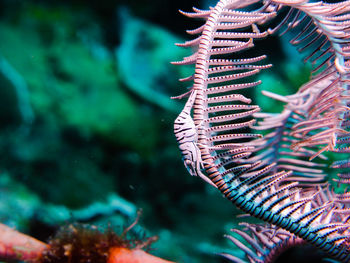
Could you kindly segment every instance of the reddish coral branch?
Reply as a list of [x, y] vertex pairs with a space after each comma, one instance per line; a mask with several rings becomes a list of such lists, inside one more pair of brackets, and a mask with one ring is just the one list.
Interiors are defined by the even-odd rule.
[[67, 226], [60, 229], [56, 237], [47, 244], [19, 232], [5, 225], [0, 224], [0, 260], [8, 262], [13, 260], [22, 261], [29, 263], [57, 263], [72, 262], [76, 263], [89, 262], [100, 263], [98, 262], [117, 263], [173, 263], [159, 258], [147, 253], [141, 249], [145, 246], [149, 246], [152, 241], [156, 241], [154, 236], [145, 240], [129, 240], [124, 237], [129, 230], [138, 222], [136, 220], [130, 227], [126, 228], [121, 237], [111, 231], [101, 232], [92, 226], [74, 225]]
[[147, 253], [144, 251], [140, 249], [135, 249], [131, 250], [126, 248], [112, 248], [109, 255], [108, 262], [106, 263], [172, 263], [174, 262], [169, 261], [159, 258]]
[[19, 260], [29, 262], [34, 262], [38, 260], [41, 256], [42, 252], [48, 247], [48, 245], [38, 240], [26, 235], [19, 232], [3, 224], [0, 224], [0, 260]]

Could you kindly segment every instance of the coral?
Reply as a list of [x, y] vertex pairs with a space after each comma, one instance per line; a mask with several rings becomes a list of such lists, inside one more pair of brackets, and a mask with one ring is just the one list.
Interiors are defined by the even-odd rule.
[[36, 262], [40, 259], [41, 255], [46, 248], [47, 250], [47, 245], [44, 243], [14, 230], [6, 225], [0, 224], [0, 260], [12, 261], [15, 260], [21, 260], [29, 262]]
[[144, 242], [137, 239], [124, 239], [124, 237], [118, 235], [114, 232], [110, 230], [103, 232], [93, 226], [76, 224], [70, 225], [61, 228], [55, 236], [48, 242], [49, 246], [49, 249], [45, 250], [42, 257], [41, 262], [44, 263], [73, 262], [88, 262], [105, 263], [107, 261], [111, 247], [121, 247], [130, 249], [140, 243]]
[[119, 235], [109, 228], [103, 231], [94, 226], [79, 224], [72, 224], [62, 227], [50, 241], [46, 244], [28, 236], [18, 232], [4, 225], [0, 224], [0, 260], [23, 260], [24, 262], [41, 263], [84, 263], [88, 262], [101, 263], [136, 263], [140, 262], [149, 263], [172, 263], [151, 255], [145, 252], [149, 247], [151, 243], [155, 241], [158, 237], [150, 237], [148, 238], [142, 237], [138, 234], [130, 234], [131, 230], [137, 223], [140, 213], [135, 221], [129, 226]]

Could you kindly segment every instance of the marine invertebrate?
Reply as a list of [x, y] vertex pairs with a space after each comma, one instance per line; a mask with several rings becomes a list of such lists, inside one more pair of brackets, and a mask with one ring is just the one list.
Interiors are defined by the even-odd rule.
[[126, 237], [130, 230], [137, 224], [138, 218], [119, 235], [110, 229], [103, 231], [94, 226], [79, 224], [72, 224], [62, 227], [57, 233], [47, 244], [28, 236], [18, 232], [4, 225], [0, 224], [0, 260], [20, 260], [25, 262], [42, 263], [65, 263], [92, 262], [96, 263], [100, 262], [117, 263], [137, 262], [158, 263], [169, 263], [171, 262], [154, 256], [144, 251], [147, 250], [151, 243], [158, 239], [156, 236], [145, 238], [141, 238], [138, 236]]
[[[259, 225], [243, 223], [244, 229], [242, 230], [234, 229], [230, 230], [242, 237], [248, 245], [245, 244], [238, 239], [230, 235], [225, 235], [229, 240], [243, 251], [246, 259], [250, 262], [259, 263], [267, 263], [274, 262], [279, 255], [284, 251], [293, 246], [300, 245], [305, 245], [306, 242], [302, 239], [297, 237], [289, 232], [282, 229], [276, 228], [270, 225]], [[245, 262], [244, 260], [229, 253], [221, 253], [222, 256], [233, 262], [240, 263]]]
[[[237, 247], [241, 249], [244, 253], [244, 257], [238, 257], [229, 252], [221, 253], [221, 255], [229, 259], [233, 262], [240, 263], [247, 262], [256, 263], [260, 262], [262, 263], [285, 262], [280, 260], [279, 260], [287, 250], [293, 249], [295, 247], [302, 246], [304, 249], [308, 245], [306, 241], [281, 228], [268, 224], [251, 224], [243, 222], [239, 224], [245, 228], [243, 230], [237, 229], [231, 229], [231, 231], [242, 238], [245, 242], [241, 241], [232, 235], [226, 235], [227, 238]], [[336, 204], [343, 201], [336, 200], [336, 194], [330, 191], [323, 191], [315, 198], [316, 206], [320, 206], [330, 200], [335, 200]], [[307, 247], [308, 255], [310, 256], [309, 260], [316, 259], [318, 263], [321, 258], [329, 260], [326, 255], [326, 254], [321, 251], [309, 246]], [[330, 219], [322, 216], [318, 218], [318, 225], [322, 227], [322, 225], [327, 225], [326, 221]], [[343, 222], [347, 221], [348, 215], [339, 214]], [[297, 255], [294, 260], [290, 260], [287, 262], [295, 262], [299, 259]], [[339, 262], [337, 261], [329, 261], [332, 262]]]
[[[187, 33], [200, 35], [197, 38], [178, 45], [186, 47], [196, 47], [197, 51], [192, 55], [174, 64], [195, 64], [195, 74], [183, 80], [194, 82], [192, 88], [179, 99], [189, 94], [194, 114], [180, 125], [176, 122], [176, 134], [184, 134], [196, 131], [189, 137], [192, 144], [187, 149], [193, 159], [188, 158], [189, 154], [185, 155], [185, 164], [196, 169], [191, 169], [191, 175], [195, 172], [203, 178], [207, 178], [223, 193], [225, 197], [245, 212], [288, 231], [322, 249], [330, 255], [345, 262], [350, 262], [350, 255], [347, 243], [350, 234], [348, 220], [349, 210], [347, 202], [348, 194], [324, 195], [330, 191], [326, 180], [327, 173], [324, 167], [325, 152], [349, 153], [349, 94], [350, 22], [349, 18], [350, 2], [346, 1], [331, 4], [322, 1], [316, 2], [301, 0], [248, 1], [234, 0], [220, 0], [211, 10], [201, 10], [194, 8], [194, 13], [181, 12], [189, 17], [205, 19], [204, 25]], [[260, 64], [266, 55], [251, 57], [248, 51], [258, 40], [282, 31], [294, 35], [290, 42], [306, 55], [305, 61], [311, 62], [313, 68], [309, 82], [305, 83], [295, 94], [285, 97], [265, 91], [265, 95], [281, 101], [286, 104], [283, 111], [279, 114], [261, 113], [258, 105], [251, 105], [252, 99], [242, 95], [246, 89], [259, 85], [260, 81], [243, 80], [271, 67], [271, 64]], [[349, 159], [335, 162], [330, 168], [349, 168]], [[348, 182], [348, 172], [340, 174], [339, 182]], [[325, 195], [328, 199], [322, 203], [314, 200], [323, 198]], [[183, 142], [177, 136], [180, 146], [184, 146]], [[185, 107], [188, 116], [189, 109]]]
[[[136, 222], [127, 228], [119, 235], [110, 229], [103, 231], [94, 226], [78, 224], [72, 224], [61, 228], [58, 232], [48, 243], [48, 249], [44, 250], [40, 259], [40, 263], [77, 262], [108, 262], [110, 263], [123, 262], [121, 259], [127, 258], [131, 259], [134, 254], [134, 261], [135, 259], [134, 250], [138, 251], [149, 246], [152, 242], [156, 240], [156, 237], [151, 237], [147, 239], [134, 236], [135, 237], [126, 237], [126, 235], [131, 228], [136, 224]], [[132, 262], [126, 260], [125, 262]]]
[[8, 261], [17, 260], [32, 262], [38, 260], [41, 256], [42, 252], [47, 248], [47, 244], [23, 234], [8, 227], [6, 225], [0, 224], [0, 260], [4, 260]]

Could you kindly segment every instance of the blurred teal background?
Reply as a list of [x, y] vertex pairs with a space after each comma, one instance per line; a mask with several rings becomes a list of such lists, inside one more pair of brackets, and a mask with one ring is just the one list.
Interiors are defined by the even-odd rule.
[[[191, 67], [174, 66], [169, 63], [188, 55], [192, 52], [176, 47], [173, 43], [185, 41], [185, 29], [195, 28], [201, 22], [189, 20], [178, 13], [178, 9], [189, 11], [192, 6], [202, 7], [214, 2], [155, 0], [151, 2], [142, 0], [122, 1], [113, 0], [38, 1], [1, 0], [0, 8], [0, 221], [42, 240], [47, 240], [60, 225], [75, 221], [99, 225], [123, 226], [134, 219], [138, 208], [144, 210], [139, 228], [149, 235], [158, 235], [161, 240], [154, 244], [152, 253], [176, 262], [225, 262], [214, 253], [222, 252], [229, 246], [223, 236], [235, 223], [236, 209], [216, 191], [197, 178], [190, 177], [183, 165], [173, 132], [173, 121], [182, 108], [184, 101], [173, 101], [168, 97], [184, 93], [187, 84], [179, 83], [178, 79], [192, 74]], [[274, 75], [264, 75], [268, 87], [280, 89], [288, 75], [282, 72], [278, 77]], [[301, 76], [293, 79], [302, 83], [305, 71], [295, 72]], [[283, 84], [283, 94], [294, 85]]]

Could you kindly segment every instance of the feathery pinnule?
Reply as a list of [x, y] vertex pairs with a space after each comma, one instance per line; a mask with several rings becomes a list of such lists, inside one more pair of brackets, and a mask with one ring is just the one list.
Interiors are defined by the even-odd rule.
[[[195, 53], [174, 64], [195, 64], [195, 73], [182, 81], [193, 81], [192, 89], [178, 98], [190, 95], [189, 102], [180, 116], [186, 115], [186, 121], [175, 123], [175, 133], [185, 160], [185, 164], [192, 175], [198, 175], [216, 186], [228, 199], [245, 212], [288, 231], [322, 249], [330, 255], [344, 262], [350, 262], [348, 243], [350, 227], [347, 219], [339, 214], [349, 214], [347, 194], [342, 194], [323, 203], [314, 201], [323, 197], [329, 187], [326, 182], [328, 169], [323, 162], [327, 158], [324, 152], [346, 153], [350, 152], [349, 137], [349, 125], [350, 29], [350, 0], [332, 4], [302, 0], [275, 0], [265, 1], [221, 0], [210, 10], [193, 9], [193, 13], [181, 12], [188, 17], [204, 19], [204, 25], [187, 33], [200, 36], [179, 46], [195, 48]], [[311, 78], [294, 95], [282, 96], [265, 90], [264, 94], [285, 104], [284, 110], [280, 114], [260, 113], [259, 105], [252, 105], [253, 98], [246, 97], [245, 89], [257, 87], [262, 81], [251, 79], [262, 70], [267, 70], [273, 65], [260, 63], [265, 59], [265, 55], [249, 56], [249, 50], [261, 39], [276, 33], [293, 35], [290, 43], [306, 56], [304, 61], [312, 64]], [[350, 160], [341, 160], [328, 167], [335, 169], [341, 165], [342, 169], [349, 166]], [[342, 171], [339, 175], [339, 183], [348, 183], [348, 172]], [[189, 134], [187, 142], [179, 134]]]

